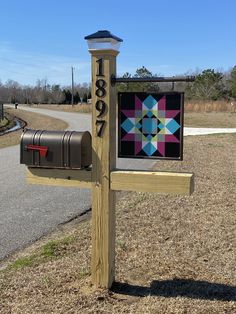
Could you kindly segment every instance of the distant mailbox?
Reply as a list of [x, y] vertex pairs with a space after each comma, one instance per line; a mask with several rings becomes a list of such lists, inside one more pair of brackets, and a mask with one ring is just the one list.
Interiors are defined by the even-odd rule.
[[91, 135], [89, 132], [65, 131], [50, 131], [26, 129], [21, 136], [20, 151], [20, 163], [27, 165], [29, 167], [54, 168], [79, 169], [90, 166], [92, 162], [92, 154]]

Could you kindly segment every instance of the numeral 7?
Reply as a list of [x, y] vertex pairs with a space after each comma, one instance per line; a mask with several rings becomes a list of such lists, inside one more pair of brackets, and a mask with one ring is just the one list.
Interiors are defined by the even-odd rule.
[[98, 126], [97, 131], [97, 135], [98, 137], [102, 137], [103, 131], [104, 131], [105, 123], [106, 123], [105, 120], [96, 120], [96, 126]]

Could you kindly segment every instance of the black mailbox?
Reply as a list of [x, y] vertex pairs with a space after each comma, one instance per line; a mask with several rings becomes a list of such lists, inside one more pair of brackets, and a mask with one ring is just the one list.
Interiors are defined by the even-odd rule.
[[65, 131], [50, 131], [26, 129], [21, 136], [20, 151], [20, 163], [27, 165], [29, 167], [54, 168], [79, 169], [90, 166], [92, 162], [92, 152], [91, 135], [89, 132]]

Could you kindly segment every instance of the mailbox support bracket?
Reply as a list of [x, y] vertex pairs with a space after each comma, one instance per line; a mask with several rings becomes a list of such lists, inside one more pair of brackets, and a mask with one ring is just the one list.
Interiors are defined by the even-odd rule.
[[35, 168], [31, 167], [33, 168], [28, 168], [27, 173], [27, 182], [30, 184], [49, 185], [58, 186], [73, 187], [87, 188], [91, 188], [92, 177], [91, 168], [85, 169], [77, 169], [79, 170], [73, 169], [72, 170], [66, 169], [61, 169]]

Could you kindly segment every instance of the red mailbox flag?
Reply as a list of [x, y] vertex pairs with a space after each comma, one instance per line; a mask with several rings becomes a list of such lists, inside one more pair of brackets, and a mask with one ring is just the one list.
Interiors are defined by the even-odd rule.
[[46, 157], [48, 151], [48, 147], [44, 146], [35, 145], [29, 144], [30, 145], [26, 145], [26, 149], [29, 150], [35, 150], [39, 151], [40, 155], [40, 157]]

